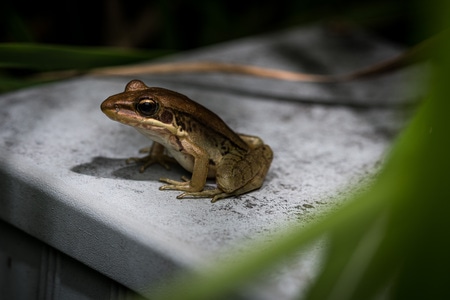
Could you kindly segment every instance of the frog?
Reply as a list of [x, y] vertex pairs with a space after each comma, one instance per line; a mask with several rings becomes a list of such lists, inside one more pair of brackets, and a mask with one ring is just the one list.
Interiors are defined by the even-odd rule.
[[[153, 145], [140, 151], [148, 154], [142, 158], [130, 157], [127, 162], [143, 163], [139, 171], [144, 172], [148, 167], [156, 163], [168, 168], [170, 162], [176, 162], [193, 175], [189, 178], [183, 176], [181, 181], [167, 178], [158, 179], [164, 183], [159, 189], [182, 191], [176, 198], [210, 198], [213, 203], [220, 199], [241, 195], [261, 188], [265, 179], [273, 159], [273, 150], [257, 136], [236, 133], [215, 113], [181, 93], [159, 87], [148, 87], [143, 81], [135, 79], [129, 82], [126, 86], [124, 92], [113, 95], [102, 102], [101, 109], [106, 116], [113, 120], [132, 127], [145, 136], [153, 141]], [[215, 179], [215, 187], [211, 188], [206, 184], [208, 178]]]

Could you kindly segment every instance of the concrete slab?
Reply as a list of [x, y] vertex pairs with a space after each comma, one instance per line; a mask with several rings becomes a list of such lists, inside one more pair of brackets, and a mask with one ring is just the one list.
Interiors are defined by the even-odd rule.
[[[98, 106], [107, 96], [121, 92], [131, 77], [83, 77], [2, 95], [0, 99], [0, 218], [136, 291], [143, 291], [171, 279], [174, 273], [182, 269], [197, 269], [211, 261], [223, 259], [245, 242], [263, 237], [292, 222], [308, 222], [321, 211], [333, 208], [347, 187], [358, 183], [376, 171], [403, 121], [397, 105], [417, 97], [417, 93], [404, 93], [398, 88], [406, 83], [411, 73], [407, 70], [369, 81], [332, 85], [283, 82], [217, 74], [200, 75], [140, 76], [150, 86], [159, 86], [179, 91], [216, 112], [236, 131], [259, 136], [272, 147], [275, 157], [263, 188], [253, 193], [211, 204], [208, 199], [176, 200], [177, 192], [158, 191], [160, 176], [177, 179], [187, 172], [177, 167], [167, 170], [155, 165], [141, 175], [137, 166], [125, 164], [125, 158], [136, 155], [138, 149], [151, 143], [133, 129], [112, 121], [102, 114]], [[167, 58], [172, 61], [208, 59], [247, 63], [278, 68], [330, 72], [350, 70], [397, 53], [401, 50], [358, 31], [337, 37], [318, 25], [265, 36], [245, 39]], [[310, 256], [282, 272], [257, 289], [248, 291], [249, 297], [274, 297], [288, 300], [302, 291], [316, 271], [315, 253], [313, 249]]]

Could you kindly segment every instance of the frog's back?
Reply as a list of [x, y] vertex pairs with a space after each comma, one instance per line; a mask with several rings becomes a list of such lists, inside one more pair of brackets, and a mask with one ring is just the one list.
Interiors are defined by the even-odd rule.
[[171, 90], [157, 87], [148, 88], [150, 93], [155, 95], [158, 99], [165, 107], [169, 107], [174, 110], [182, 114], [187, 114], [190, 118], [194, 119], [201, 124], [207, 124], [208, 127], [217, 133], [224, 136], [239, 147], [243, 149], [248, 149], [248, 145], [231, 129], [226, 124], [219, 116], [200, 104], [195, 102], [186, 96]]

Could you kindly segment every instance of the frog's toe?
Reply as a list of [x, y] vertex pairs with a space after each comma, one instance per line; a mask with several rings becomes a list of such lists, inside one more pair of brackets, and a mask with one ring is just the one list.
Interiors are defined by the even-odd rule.
[[216, 195], [211, 199], [211, 203], [214, 203], [219, 200], [222, 199], [232, 196], [234, 196], [234, 194], [225, 193], [221, 193]]
[[[166, 178], [162, 177], [164, 178], [160, 178], [159, 181], [169, 184], [161, 187], [163, 189], [171, 189], [168, 187], [172, 187], [189, 186], [190, 184], [190, 180], [184, 180], [183, 178], [183, 181], [171, 180], [173, 179]], [[168, 188], [163, 188], [166, 187]]]
[[183, 199], [186, 195], [186, 192], [180, 194], [175, 198], [179, 199]]
[[228, 197], [233, 196], [233, 194], [226, 193], [221, 190], [216, 188], [217, 189], [209, 189], [196, 192], [185, 192], [177, 196], [177, 199], [192, 198], [211, 198], [211, 202], [213, 203], [217, 201], [218, 200]]

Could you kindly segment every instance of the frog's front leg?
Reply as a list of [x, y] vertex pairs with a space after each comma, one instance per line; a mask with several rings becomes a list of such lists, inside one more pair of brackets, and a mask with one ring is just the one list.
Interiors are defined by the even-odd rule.
[[139, 170], [142, 174], [147, 168], [153, 164], [158, 163], [167, 169], [170, 169], [169, 163], [177, 162], [171, 157], [166, 155], [164, 146], [156, 142], [154, 142], [151, 147], [145, 148], [139, 150], [140, 153], [148, 153], [148, 155], [143, 157], [131, 157], [126, 160], [127, 163], [143, 163]]
[[[160, 190], [176, 190], [188, 192], [197, 192], [202, 191], [206, 183], [209, 167], [209, 157], [206, 151], [200, 147], [191, 144], [189, 147], [189, 152], [194, 158], [194, 164], [192, 172], [192, 176], [190, 180], [178, 181], [166, 178], [160, 178], [160, 181], [164, 182], [169, 184], [160, 187]], [[183, 198], [186, 193], [183, 193], [176, 198]]]

